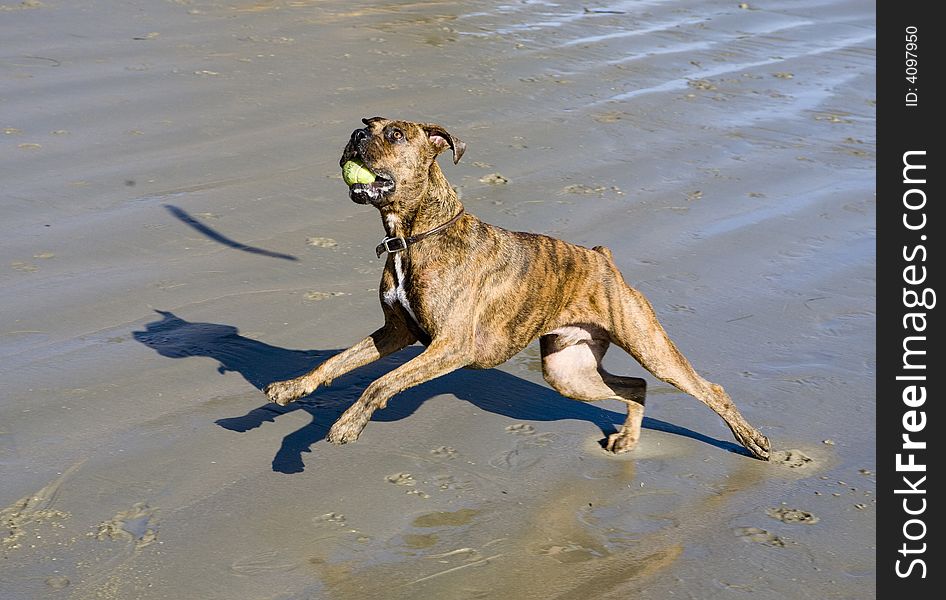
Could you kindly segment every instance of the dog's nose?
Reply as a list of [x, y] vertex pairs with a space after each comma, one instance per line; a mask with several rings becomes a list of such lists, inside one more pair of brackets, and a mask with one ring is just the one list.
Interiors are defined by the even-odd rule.
[[356, 143], [362, 141], [368, 137], [368, 133], [367, 129], [355, 129], [352, 134], [352, 141]]

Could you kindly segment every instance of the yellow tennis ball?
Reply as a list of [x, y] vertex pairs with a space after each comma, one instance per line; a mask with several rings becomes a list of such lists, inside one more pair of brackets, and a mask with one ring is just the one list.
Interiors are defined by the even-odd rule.
[[368, 184], [373, 183], [376, 179], [375, 175], [360, 162], [349, 160], [342, 166], [343, 178], [346, 184], [350, 186], [357, 183], [364, 184]]

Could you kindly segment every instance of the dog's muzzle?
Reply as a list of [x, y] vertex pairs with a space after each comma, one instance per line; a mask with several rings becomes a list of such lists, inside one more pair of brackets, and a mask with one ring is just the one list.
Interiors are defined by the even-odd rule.
[[380, 206], [384, 204], [384, 199], [394, 191], [396, 186], [394, 179], [385, 174], [375, 173], [376, 178], [374, 182], [366, 184], [362, 183], [356, 183], [350, 186], [349, 193], [351, 200], [359, 204], [371, 204], [375, 206]]
[[356, 160], [365, 165], [375, 176], [375, 181], [371, 183], [355, 183], [350, 186], [349, 193], [351, 200], [359, 204], [371, 204], [377, 207], [383, 206], [385, 197], [391, 194], [395, 189], [396, 185], [393, 177], [387, 173], [376, 171], [369, 166], [371, 161], [365, 160], [364, 155], [371, 136], [367, 128], [353, 130], [350, 140], [345, 149], [339, 163], [341, 167], [349, 160]]

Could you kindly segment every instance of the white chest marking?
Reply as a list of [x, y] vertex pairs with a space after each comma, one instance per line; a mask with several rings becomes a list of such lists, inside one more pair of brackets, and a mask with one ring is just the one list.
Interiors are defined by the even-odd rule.
[[412, 319], [419, 325], [417, 318], [410, 305], [404, 285], [404, 275], [401, 256], [398, 254], [394, 254], [394, 261], [396, 281], [396, 285], [384, 292], [384, 300], [388, 305], [393, 307], [395, 302], [399, 302]]

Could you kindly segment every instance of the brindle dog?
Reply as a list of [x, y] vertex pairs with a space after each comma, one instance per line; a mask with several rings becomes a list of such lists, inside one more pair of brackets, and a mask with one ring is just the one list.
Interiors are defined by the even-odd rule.
[[436, 162], [437, 155], [450, 148], [457, 163], [466, 145], [439, 125], [377, 118], [363, 119], [365, 127], [354, 131], [339, 161], [359, 160], [377, 177], [373, 183], [355, 183], [349, 188], [352, 201], [372, 205], [380, 211], [386, 236], [377, 253], [388, 252], [379, 290], [385, 325], [353, 347], [327, 360], [302, 377], [269, 385], [264, 391], [271, 400], [283, 405], [309, 394], [341, 375], [420, 341], [427, 347], [421, 354], [371, 383], [330, 429], [326, 439], [339, 445], [356, 440], [374, 412], [400, 391], [463, 367], [489, 368], [506, 361], [539, 337], [544, 377], [562, 395], [586, 402], [613, 398], [627, 403], [627, 422], [606, 440], [607, 449], [616, 453], [634, 449], [639, 439], [646, 392], [645, 379], [612, 375], [603, 369], [601, 359], [612, 342], [622, 348], [656, 377], [699, 399], [724, 419], [738, 441], [759, 459], [768, 460], [770, 441], [745, 420], [722, 387], [699, 376], [667, 336], [645, 296], [626, 284], [607, 247], [584, 248], [542, 235], [509, 231], [485, 223], [464, 211], [461, 203]]

